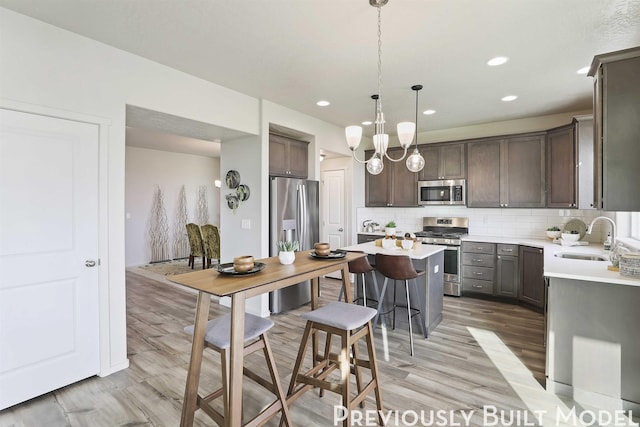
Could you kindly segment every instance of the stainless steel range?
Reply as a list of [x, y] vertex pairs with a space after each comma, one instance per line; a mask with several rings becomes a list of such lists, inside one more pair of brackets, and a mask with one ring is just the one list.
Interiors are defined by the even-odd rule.
[[461, 238], [468, 233], [468, 218], [464, 217], [423, 217], [423, 230], [415, 233], [418, 238], [425, 244], [442, 245], [446, 247], [444, 255], [444, 295], [461, 296]]

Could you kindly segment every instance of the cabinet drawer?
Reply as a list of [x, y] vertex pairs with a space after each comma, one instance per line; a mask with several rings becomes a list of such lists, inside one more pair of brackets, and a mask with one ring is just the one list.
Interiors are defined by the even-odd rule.
[[495, 256], [490, 254], [470, 253], [463, 253], [462, 260], [463, 265], [477, 266], [484, 267], [494, 267]]
[[472, 292], [488, 294], [493, 294], [493, 282], [485, 280], [469, 279], [465, 278], [463, 281], [463, 292]]
[[494, 243], [474, 242], [462, 242], [462, 251], [465, 252], [479, 253], [490, 254], [495, 254], [496, 250], [496, 246]]
[[358, 234], [357, 236], [358, 244], [370, 242], [375, 241], [376, 239], [380, 239], [383, 237], [382, 236], [367, 234]]
[[510, 244], [498, 244], [497, 247], [497, 255], [513, 256], [517, 257], [518, 255], [518, 245]]
[[463, 278], [479, 279], [483, 280], [494, 281], [494, 268], [483, 267], [469, 266], [462, 266], [463, 274]]

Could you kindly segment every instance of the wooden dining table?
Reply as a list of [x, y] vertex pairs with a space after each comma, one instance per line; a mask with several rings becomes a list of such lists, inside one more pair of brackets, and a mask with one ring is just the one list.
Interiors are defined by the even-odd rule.
[[233, 427], [242, 426], [242, 398], [245, 307], [248, 298], [296, 284], [311, 279], [311, 310], [318, 308], [319, 284], [319, 277], [337, 271], [342, 271], [342, 285], [347, 303], [353, 301], [353, 294], [349, 279], [348, 262], [367, 255], [363, 253], [347, 252], [343, 258], [326, 258], [320, 259], [311, 256], [311, 251], [296, 252], [296, 258], [293, 264], [281, 265], [277, 256], [258, 260], [256, 262], [264, 263], [265, 267], [257, 273], [241, 275], [223, 274], [214, 269], [201, 270], [167, 277], [170, 281], [198, 291], [192, 347], [182, 410], [181, 426], [192, 426], [197, 405], [199, 380], [211, 299], [211, 295], [231, 298], [231, 319], [229, 369], [229, 392], [228, 407], [224, 408], [226, 425]]

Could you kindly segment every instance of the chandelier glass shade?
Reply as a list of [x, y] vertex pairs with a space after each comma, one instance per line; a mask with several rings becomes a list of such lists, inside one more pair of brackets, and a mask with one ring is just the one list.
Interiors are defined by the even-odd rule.
[[[385, 122], [381, 99], [382, 66], [381, 57], [381, 9], [389, 0], [369, 0], [370, 5], [377, 8], [378, 16], [378, 94], [371, 97], [376, 100], [376, 110], [375, 114], [373, 142], [375, 151], [371, 158], [367, 160], [359, 160], [356, 156], [356, 151], [360, 143], [362, 136], [362, 127], [358, 126], [349, 126], [345, 128], [345, 135], [348, 147], [352, 152], [353, 158], [358, 162], [367, 164], [367, 169], [370, 174], [376, 175], [382, 172], [384, 168], [383, 158], [386, 158], [393, 162], [398, 162], [404, 159], [416, 133], [417, 114], [416, 110], [416, 122], [401, 122], [397, 124], [397, 134], [400, 145], [404, 151], [401, 157], [396, 159], [389, 156], [387, 152], [389, 141], [389, 136], [384, 130]], [[424, 166], [424, 160], [418, 151], [416, 146], [414, 152], [407, 158], [406, 165], [408, 169], [414, 172], [421, 170]], [[417, 109], [417, 90], [413, 86], [412, 89], [416, 90], [416, 107]]]
[[[418, 149], [418, 141], [417, 130], [415, 133], [415, 140], [416, 144], [414, 149], [411, 155], [407, 158], [406, 163], [406, 168], [412, 172], [418, 172], [422, 170], [425, 165], [425, 161], [423, 157], [420, 153]], [[418, 122], [418, 97], [419, 91], [424, 87], [421, 85], [414, 85], [411, 89], [415, 91], [416, 95], [416, 127]]]

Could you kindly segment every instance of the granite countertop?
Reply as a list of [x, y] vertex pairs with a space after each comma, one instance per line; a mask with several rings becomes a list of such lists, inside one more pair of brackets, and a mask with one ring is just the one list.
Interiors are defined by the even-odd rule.
[[445, 246], [421, 244], [415, 249], [406, 250], [400, 247], [396, 247], [389, 249], [385, 249], [380, 246], [376, 246], [374, 241], [340, 248], [341, 250], [352, 251], [361, 251], [370, 255], [375, 255], [376, 253], [380, 253], [390, 255], [407, 255], [413, 259], [426, 259], [431, 256], [445, 250]]
[[468, 235], [464, 237], [462, 241], [469, 241], [523, 245], [537, 247], [544, 249], [544, 276], [595, 282], [600, 282], [640, 287], [640, 280], [623, 277], [616, 271], [611, 271], [606, 268], [612, 263], [606, 261], [596, 261], [560, 258], [554, 255], [560, 252], [594, 254], [600, 254], [609, 257], [609, 251], [604, 251], [601, 243], [591, 243], [587, 246], [564, 246], [553, 243], [548, 239], [516, 238]]

